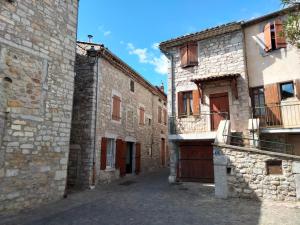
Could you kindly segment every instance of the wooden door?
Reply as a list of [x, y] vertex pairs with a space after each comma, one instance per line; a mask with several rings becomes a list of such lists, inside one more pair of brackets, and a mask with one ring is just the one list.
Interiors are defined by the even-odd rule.
[[161, 164], [164, 168], [166, 159], [165, 152], [165, 139], [162, 138], [161, 141]]
[[180, 144], [180, 156], [178, 172], [178, 176], [181, 181], [206, 182], [211, 183], [215, 182], [214, 181], [213, 154], [212, 142], [208, 141], [203, 142], [188, 142]]
[[210, 95], [210, 110], [212, 114], [211, 115], [211, 130], [217, 130], [219, 125], [220, 121], [225, 119], [228, 117], [229, 119], [229, 106], [228, 93], [219, 93], [221, 94], [216, 94]]
[[141, 145], [140, 143], [136, 143], [135, 156], [135, 173], [138, 174], [140, 173], [141, 169]]

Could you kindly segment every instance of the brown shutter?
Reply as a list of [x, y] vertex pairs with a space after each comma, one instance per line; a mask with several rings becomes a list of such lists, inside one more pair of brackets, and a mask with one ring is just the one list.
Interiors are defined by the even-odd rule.
[[139, 123], [142, 125], [144, 125], [145, 121], [144, 116], [145, 113], [143, 112], [145, 111], [144, 108], [140, 107], [140, 111], [139, 109], [140, 113], [140, 117], [139, 121], [140, 119]]
[[161, 123], [162, 121], [162, 117], [161, 119], [162, 115], [162, 109], [160, 105], [158, 108], [158, 123]]
[[284, 35], [283, 24], [281, 20], [280, 19], [276, 19], [275, 22], [274, 26], [275, 28], [275, 41], [277, 50], [279, 48], [286, 48], [287, 44], [286, 43], [286, 39]]
[[167, 113], [166, 109], [163, 110], [164, 119], [164, 123], [166, 126], [167, 122]]
[[106, 168], [106, 162], [107, 146], [107, 138], [103, 137], [101, 141], [101, 152], [100, 167], [101, 170], [105, 170]]
[[188, 64], [188, 49], [187, 45], [183, 45], [185, 46], [181, 46], [180, 49], [180, 55], [181, 63], [181, 67], [186, 67]]
[[184, 114], [184, 109], [183, 98], [183, 94], [182, 92], [178, 92], [178, 115], [180, 116]]
[[281, 125], [282, 123], [281, 115], [280, 100], [280, 96], [278, 88], [278, 84], [269, 84], [264, 87], [265, 101], [267, 107], [266, 108], [266, 119], [267, 125], [272, 126]]
[[119, 121], [120, 119], [120, 107], [121, 101], [119, 97], [114, 95], [113, 98], [113, 106], [112, 115], [112, 119]]
[[271, 50], [272, 48], [271, 33], [271, 24], [269, 23], [265, 25], [264, 30], [265, 47], [265, 49], [266, 53], [267, 52]]
[[124, 176], [126, 173], [126, 160], [125, 156], [126, 152], [125, 153], [126, 148], [126, 144], [121, 139], [117, 139], [116, 142], [116, 168], [120, 170], [120, 176]]
[[135, 173], [138, 174], [140, 173], [141, 169], [141, 145], [140, 143], [136, 143], [136, 150], [135, 165]]
[[198, 65], [198, 46], [197, 42], [193, 43], [189, 43], [188, 46], [188, 65], [192, 66], [197, 65]]
[[197, 90], [193, 90], [193, 114], [196, 115], [200, 115], [200, 100], [199, 91]]
[[299, 100], [300, 98], [300, 79], [298, 79], [295, 81], [296, 91], [296, 95]]

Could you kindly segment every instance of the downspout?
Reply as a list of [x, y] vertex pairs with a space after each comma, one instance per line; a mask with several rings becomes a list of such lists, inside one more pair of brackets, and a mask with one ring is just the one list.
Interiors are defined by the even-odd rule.
[[94, 125], [94, 138], [93, 155], [93, 164], [92, 171], [93, 169], [92, 180], [92, 184], [90, 187], [90, 189], [94, 189], [96, 182], [96, 159], [97, 135], [97, 130], [98, 112], [98, 101], [99, 83], [99, 58], [97, 53], [96, 60], [96, 84], [95, 88], [96, 98], [95, 107], [95, 111], [94, 118], [95, 116]]

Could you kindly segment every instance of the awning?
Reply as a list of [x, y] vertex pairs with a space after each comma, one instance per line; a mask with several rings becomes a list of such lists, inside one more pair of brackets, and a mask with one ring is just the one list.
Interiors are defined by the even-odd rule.
[[200, 96], [203, 97], [202, 92], [203, 87], [205, 83], [208, 83], [213, 81], [217, 81], [226, 80], [230, 81], [231, 88], [232, 92], [236, 99], [238, 99], [237, 79], [237, 78], [241, 75], [237, 73], [235, 74], [227, 74], [211, 75], [203, 76], [196, 79], [195, 79], [190, 80], [195, 83], [197, 85], [199, 92]]

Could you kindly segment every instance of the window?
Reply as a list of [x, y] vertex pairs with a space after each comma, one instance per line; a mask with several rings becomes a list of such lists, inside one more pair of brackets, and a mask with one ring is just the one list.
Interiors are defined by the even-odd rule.
[[121, 101], [120, 97], [119, 97], [115, 95], [113, 97], [113, 104], [112, 115], [112, 119], [116, 121], [120, 121], [121, 118], [120, 113]]
[[107, 139], [106, 159], [106, 168], [115, 168], [115, 157], [116, 143], [115, 139]]
[[198, 65], [198, 46], [196, 42], [192, 43], [189, 43], [184, 45], [180, 47], [180, 53], [181, 63], [181, 67], [184, 68], [192, 66], [194, 66]]
[[152, 122], [151, 118], [149, 118], [148, 121], [148, 125], [151, 126]]
[[163, 120], [165, 126], [167, 123], [167, 112], [165, 108], [163, 111]]
[[294, 97], [294, 87], [293, 82], [286, 82], [288, 83], [284, 83], [280, 84], [280, 88], [281, 100], [283, 100], [289, 98]]
[[266, 167], [268, 176], [269, 175], [278, 175], [282, 174], [282, 161], [280, 160], [268, 160], [270, 161], [266, 161]]
[[162, 123], [162, 108], [160, 105], [158, 108], [158, 123]]
[[189, 115], [193, 115], [193, 98], [192, 91], [187, 91], [189, 92], [183, 92], [179, 93], [178, 98], [179, 115], [183, 115], [187, 116]]
[[133, 92], [135, 91], [134, 81], [132, 79], [130, 82], [130, 91]]
[[283, 31], [283, 25], [281, 20], [277, 19], [274, 22], [266, 24], [264, 28], [265, 47], [265, 51], [267, 52], [281, 48], [285, 48], [286, 46], [286, 42]]
[[262, 87], [258, 87], [256, 88], [252, 88], [251, 92], [252, 94], [251, 99], [252, 97], [252, 105], [253, 109], [254, 117], [261, 117], [265, 115], [265, 103], [264, 88]]
[[139, 123], [140, 125], [144, 125], [145, 123], [145, 109], [142, 107], [140, 107], [139, 112]]

